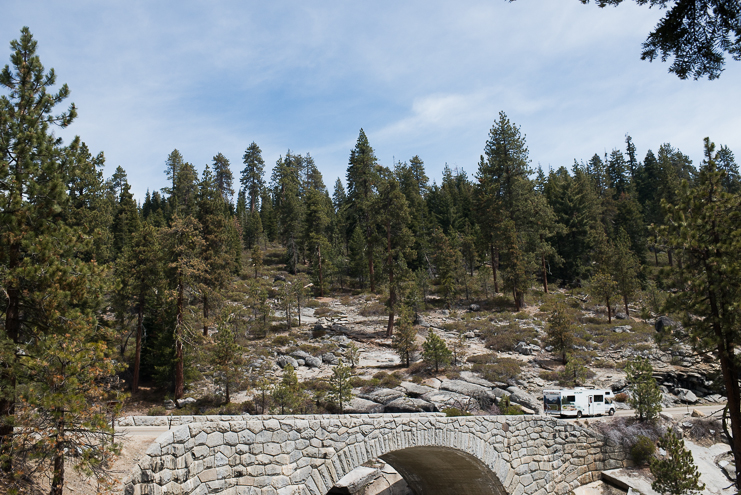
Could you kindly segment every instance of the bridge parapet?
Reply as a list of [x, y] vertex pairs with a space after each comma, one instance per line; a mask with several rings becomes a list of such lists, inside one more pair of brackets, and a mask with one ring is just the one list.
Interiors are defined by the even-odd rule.
[[312, 416], [254, 416], [242, 421], [193, 423], [179, 427], [160, 436], [135, 468], [125, 490], [126, 495], [158, 495], [168, 493], [194, 495], [310, 494], [325, 495], [342, 476], [369, 460], [381, 458], [395, 467], [418, 493], [439, 493], [534, 494], [567, 493], [581, 484], [596, 480], [602, 470], [625, 466], [627, 457], [624, 451], [593, 431], [562, 420], [540, 416], [489, 416], [447, 417], [437, 414], [378, 414], [374, 415]]

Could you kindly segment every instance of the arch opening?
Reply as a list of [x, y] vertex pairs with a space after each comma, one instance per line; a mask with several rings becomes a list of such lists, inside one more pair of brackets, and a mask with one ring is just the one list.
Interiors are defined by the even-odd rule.
[[509, 495], [496, 475], [482, 461], [471, 455], [456, 449], [436, 446], [419, 446], [395, 451], [385, 454], [379, 457], [398, 471], [416, 495], [445, 495], [449, 494], [456, 495], [463, 493], [470, 495]]

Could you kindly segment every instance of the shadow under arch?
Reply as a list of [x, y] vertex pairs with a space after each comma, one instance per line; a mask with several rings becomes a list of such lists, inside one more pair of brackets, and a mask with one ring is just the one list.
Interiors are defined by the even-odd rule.
[[416, 495], [438, 494], [443, 495], [449, 494], [486, 495], [508, 495], [501, 482], [488, 466], [472, 455], [457, 449], [445, 447], [431, 446], [420, 446], [394, 451], [381, 456], [381, 458], [399, 472]]

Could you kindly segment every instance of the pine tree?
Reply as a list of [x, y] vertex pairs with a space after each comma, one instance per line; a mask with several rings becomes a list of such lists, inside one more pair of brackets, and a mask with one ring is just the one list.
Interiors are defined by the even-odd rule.
[[630, 182], [632, 183], [636, 180], [637, 173], [639, 166], [636, 155], [636, 148], [634, 144], [630, 135], [626, 134], [626, 152], [628, 156], [627, 164], [627, 168], [630, 176]]
[[254, 278], [257, 279], [260, 270], [263, 264], [263, 254], [258, 244], [255, 244], [252, 249], [251, 254], [251, 263], [254, 268]]
[[429, 239], [429, 233], [433, 230], [431, 225], [432, 219], [425, 198], [429, 190], [429, 181], [425, 173], [423, 161], [416, 155], [410, 160], [409, 164], [403, 163], [397, 163], [394, 172], [395, 176], [399, 183], [400, 188], [406, 199], [410, 216], [409, 223], [409, 228], [413, 236], [413, 243], [412, 248], [416, 254], [415, 258], [407, 259], [409, 269], [416, 270], [423, 267], [429, 268], [429, 255], [431, 251]]
[[[717, 170], [717, 156], [712, 142], [705, 138], [705, 158], [694, 188], [690, 189], [688, 180], [682, 183], [675, 203], [663, 202], [668, 221], [660, 233], [670, 246], [685, 251], [686, 261], [682, 267], [675, 267], [672, 271], [678, 291], [669, 297], [668, 308], [683, 315], [683, 324], [698, 352], [712, 352], [720, 364], [721, 374], [728, 402], [731, 430], [729, 435], [736, 465], [741, 465], [741, 393], [738, 380], [740, 370], [736, 350], [741, 342], [737, 334], [741, 319], [737, 309], [741, 296], [741, 265], [738, 254], [738, 247], [741, 243], [741, 196], [728, 194], [724, 189], [722, 181], [723, 174]], [[741, 488], [741, 470], [738, 470], [736, 484]]]
[[124, 192], [124, 188], [128, 183], [128, 178], [126, 173], [124, 169], [119, 165], [114, 172], [114, 173], [109, 180], [110, 182], [110, 186], [116, 198], [120, 198]]
[[[51, 484], [50, 495], [62, 495], [65, 484], [65, 462], [71, 462], [75, 470], [89, 476], [93, 475], [102, 486], [113, 487], [114, 481], [107, 470], [122, 446], [114, 441], [114, 433], [110, 421], [120, 408], [122, 396], [113, 389], [111, 377], [125, 368], [113, 360], [104, 342], [83, 322], [80, 326], [73, 324], [63, 325], [68, 333], [51, 333], [38, 336], [33, 355], [25, 355], [20, 358], [29, 382], [20, 393], [19, 437], [15, 443], [16, 452], [22, 454], [28, 452], [37, 470], [51, 470]], [[110, 403], [117, 404], [112, 411], [109, 407]], [[79, 451], [82, 455], [70, 455]]]
[[413, 325], [412, 311], [406, 306], [402, 306], [400, 312], [397, 330], [393, 335], [392, 340], [392, 346], [400, 358], [407, 368], [409, 367], [413, 356], [419, 347], [416, 342], [417, 332]]
[[439, 372], [439, 366], [450, 363], [452, 353], [446, 345], [444, 340], [437, 335], [432, 329], [430, 329], [427, 337], [422, 346], [423, 352], [422, 352], [424, 361], [430, 363], [434, 364], [435, 372]]
[[741, 192], [741, 177], [738, 166], [735, 161], [735, 158], [733, 153], [727, 146], [721, 145], [715, 157], [716, 165], [718, 170], [724, 173], [721, 183], [726, 191], [731, 194], [737, 194]]
[[212, 363], [214, 366], [214, 372], [221, 381], [222, 379], [225, 399], [225, 403], [230, 403], [231, 393], [230, 395], [231, 385], [237, 382], [242, 375], [239, 366], [243, 364], [242, 351], [242, 347], [236, 342], [236, 334], [233, 328], [235, 321], [235, 315], [224, 309], [219, 319], [217, 332], [214, 338], [214, 343], [211, 358]]
[[217, 187], [221, 194], [223, 199], [227, 204], [231, 202], [231, 199], [234, 194], [233, 183], [233, 175], [230, 168], [229, 161], [223, 154], [219, 153], [213, 157], [213, 163], [214, 179]]
[[437, 276], [442, 294], [448, 308], [451, 308], [458, 294], [458, 285], [456, 279], [457, 270], [460, 264], [460, 252], [456, 250], [448, 238], [440, 229], [433, 231], [432, 244], [435, 253], [433, 258], [435, 266], [437, 270]]
[[123, 251], [130, 246], [133, 232], [140, 228], [140, 221], [138, 208], [130, 191], [130, 187], [128, 183], [124, 183], [122, 187], [122, 191], [119, 197], [117, 206], [111, 229], [113, 233], [113, 255], [116, 257], [120, 256]]
[[280, 414], [286, 414], [286, 411], [291, 412], [298, 407], [302, 399], [303, 389], [299, 382], [293, 366], [289, 364], [284, 368], [281, 382], [274, 387], [272, 395], [272, 399], [280, 408]]
[[[87, 236], [96, 238], [94, 244], [86, 251], [78, 251], [78, 256], [88, 261], [94, 259], [100, 264], [112, 261], [114, 257], [113, 250], [112, 222], [116, 211], [117, 198], [109, 187], [110, 181], [104, 183], [102, 169], [105, 165], [105, 158], [102, 152], [94, 156], [84, 142], [77, 137], [62, 151], [61, 165], [64, 172], [68, 199], [63, 223]], [[121, 180], [125, 180], [125, 173]]]
[[300, 174], [303, 160], [301, 156], [292, 154], [289, 150], [285, 156], [278, 159], [272, 173], [271, 184], [275, 201], [275, 209], [280, 239], [286, 250], [285, 257], [287, 270], [294, 275], [302, 258], [300, 242], [304, 223], [304, 205], [300, 196]]
[[615, 244], [614, 255], [612, 269], [612, 276], [616, 283], [617, 293], [622, 296], [626, 315], [630, 316], [628, 303], [635, 297], [640, 288], [639, 278], [640, 268], [640, 263], [637, 258], [630, 249], [630, 241], [626, 232], [621, 229]]
[[174, 297], [176, 301], [176, 311], [174, 336], [175, 340], [175, 363], [174, 376], [175, 388], [174, 393], [175, 399], [183, 398], [185, 381], [184, 367], [185, 359], [184, 352], [185, 344], [192, 341], [194, 337], [192, 324], [186, 319], [186, 292], [195, 291], [207, 268], [201, 258], [204, 245], [200, 225], [196, 219], [190, 216], [182, 218], [176, 214], [173, 218], [171, 227], [163, 231], [163, 242], [167, 254], [168, 264], [168, 277], [174, 287]]
[[[100, 340], [103, 331], [96, 316], [102, 307], [106, 282], [101, 267], [81, 256], [93, 252], [92, 242], [78, 226], [65, 224], [65, 214], [73, 211], [65, 190], [69, 180], [63, 168], [62, 140], [54, 137], [51, 126], [67, 127], [77, 115], [74, 105], [61, 114], [53, 115], [54, 107], [69, 96], [69, 88], [64, 84], [56, 94], [47, 92], [55, 83], [55, 73], [51, 69], [46, 75], [36, 51], [36, 43], [27, 27], [23, 27], [19, 40], [11, 42], [11, 67], [6, 65], [0, 73], [0, 84], [9, 94], [0, 97], [0, 203], [4, 206], [0, 211], [0, 302], [4, 312], [4, 320], [0, 334], [0, 348], [12, 351], [5, 354], [0, 370], [0, 475], [12, 483], [17, 451], [13, 428], [45, 436], [47, 431], [35, 424], [25, 423], [26, 418], [17, 416], [18, 384], [29, 394], [23, 399], [37, 404], [39, 416], [50, 414], [50, 402], [44, 402], [43, 390], [49, 383], [49, 374], [19, 374], [22, 356], [24, 370], [44, 372], [43, 360], [48, 352], [62, 352], [48, 343], [66, 339], [71, 347], [82, 348]], [[50, 454], [54, 457], [54, 490], [60, 494], [64, 482], [59, 449]], [[99, 378], [109, 375], [110, 368], [100, 368]], [[60, 404], [73, 399], [70, 389]], [[80, 383], [84, 387], [95, 387], [90, 383]], [[92, 430], [99, 431], [96, 425], [91, 425]]]
[[245, 167], [241, 172], [241, 176], [240, 181], [249, 198], [249, 206], [251, 214], [258, 209], [258, 199], [264, 187], [264, 161], [261, 155], [261, 150], [257, 144], [253, 141], [246, 150], [243, 156], [243, 162]]
[[596, 300], [605, 302], [608, 314], [608, 322], [611, 323], [612, 315], [612, 302], [618, 293], [617, 284], [610, 273], [603, 271], [599, 271], [590, 279], [588, 287], [589, 292]]
[[562, 303], [557, 303], [553, 311], [548, 319], [547, 336], [547, 343], [557, 351], [561, 352], [561, 357], [563, 365], [567, 363], [567, 355], [573, 344], [574, 340], [572, 319], [569, 316], [566, 306]]
[[[199, 185], [198, 208], [198, 219], [203, 242], [203, 247], [200, 254], [205, 269], [202, 275], [200, 289], [203, 308], [203, 334], [207, 337], [210, 314], [211, 310], [216, 307], [220, 292], [224, 290], [235, 271], [236, 266], [234, 254], [231, 250], [230, 235], [236, 236], [228, 204], [219, 188], [214, 176], [207, 165]], [[237, 251], [241, 252], [241, 245]]]
[[500, 112], [498, 121], [491, 128], [485, 150], [486, 158], [481, 157], [477, 174], [476, 204], [479, 215], [483, 219], [480, 223], [482, 236], [490, 251], [495, 291], [499, 290], [497, 278], [501, 254], [509, 255], [512, 259], [504, 261], [508, 263], [509, 281], [508, 286], [512, 290], [516, 306], [523, 304], [524, 293], [522, 288], [528, 273], [534, 268], [530, 255], [524, 251], [525, 233], [532, 232], [532, 204], [535, 193], [534, 185], [528, 178], [531, 172], [525, 138], [518, 127], [511, 123], [504, 112]]
[[327, 395], [329, 400], [338, 407], [340, 414], [344, 414], [344, 405], [352, 399], [352, 386], [350, 382], [352, 375], [352, 369], [343, 364], [341, 358], [332, 371], [332, 376], [328, 379], [330, 388]]
[[131, 244], [116, 262], [115, 271], [116, 277], [120, 284], [115, 297], [121, 301], [117, 304], [127, 311], [133, 303], [137, 313], [134, 362], [131, 389], [132, 393], [137, 393], [140, 379], [141, 358], [144, 318], [153, 296], [158, 290], [162, 289], [163, 262], [157, 229], [148, 223], [144, 223], [132, 236]]
[[377, 159], [365, 133], [361, 128], [355, 147], [351, 152], [347, 172], [348, 191], [347, 196], [347, 208], [349, 219], [348, 227], [353, 234], [355, 229], [359, 228], [363, 236], [364, 248], [368, 267], [367, 271], [371, 292], [375, 292], [375, 274], [374, 261], [376, 237], [375, 233], [376, 225], [375, 212], [373, 208], [373, 201], [375, 196], [378, 179], [377, 166]]
[[673, 429], [669, 429], [665, 435], [659, 440], [659, 448], [666, 452], [663, 458], [655, 458], [650, 460], [650, 470], [655, 479], [650, 488], [660, 493], [668, 495], [689, 495], [701, 492], [705, 489], [705, 485], [700, 482], [700, 475], [694, 463], [692, 453], [685, 449], [681, 433], [676, 433]]
[[277, 221], [272, 198], [267, 190], [263, 190], [260, 197], [260, 217], [264, 233], [265, 233], [265, 241], [273, 241], [277, 238], [278, 232]]
[[636, 417], [641, 421], [652, 420], [657, 417], [662, 408], [661, 403], [662, 395], [657, 383], [653, 376], [653, 368], [650, 362], [644, 358], [636, 358], [629, 361], [626, 367], [627, 380], [629, 383], [631, 392], [629, 401], [631, 406], [635, 411]]
[[389, 313], [386, 336], [389, 337], [393, 336], [395, 315], [397, 308], [401, 282], [408, 274], [406, 260], [413, 257], [414, 253], [410, 247], [412, 243], [412, 234], [408, 227], [409, 219], [409, 212], [406, 200], [400, 189], [398, 181], [391, 175], [390, 171], [385, 170], [386, 177], [381, 180], [377, 200], [378, 221], [385, 235], [384, 242], [386, 249], [383, 267], [385, 272], [388, 276], [389, 297], [387, 301]]
[[609, 158], [607, 161], [606, 172], [609, 182], [609, 186], [613, 191], [613, 196], [616, 200], [623, 194], [629, 192], [630, 176], [630, 172], [628, 163], [626, 163], [623, 153], [619, 149], [614, 149], [611, 153]]
[[[328, 238], [332, 212], [332, 202], [326, 190], [321, 175], [318, 171], [314, 170], [310, 172], [311, 179], [306, 181], [306, 190], [304, 195], [305, 211], [304, 233], [301, 240], [306, 247], [308, 257], [312, 265], [312, 270], [314, 285], [319, 289], [319, 293], [323, 298], [327, 285], [324, 277], [329, 267], [327, 258], [330, 253], [330, 242]], [[310, 169], [315, 168], [312, 160]]]
[[549, 174], [544, 190], [544, 194], [555, 215], [555, 222], [561, 228], [554, 228], [552, 244], [563, 263], [552, 267], [554, 276], [565, 281], [583, 281], [588, 277], [592, 261], [591, 256], [595, 231], [602, 229], [599, 219], [602, 215], [601, 204], [591, 179], [582, 166], [575, 166], [573, 177], [562, 167]]

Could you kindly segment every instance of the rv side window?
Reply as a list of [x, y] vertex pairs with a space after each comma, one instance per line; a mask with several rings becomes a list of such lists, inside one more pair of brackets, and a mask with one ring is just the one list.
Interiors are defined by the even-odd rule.
[[569, 395], [565, 397], [562, 402], [563, 405], [571, 405], [575, 403], [575, 395]]
[[597, 402], [603, 402], [604, 400], [604, 399], [603, 395], [595, 395], [594, 397], [594, 401]]

